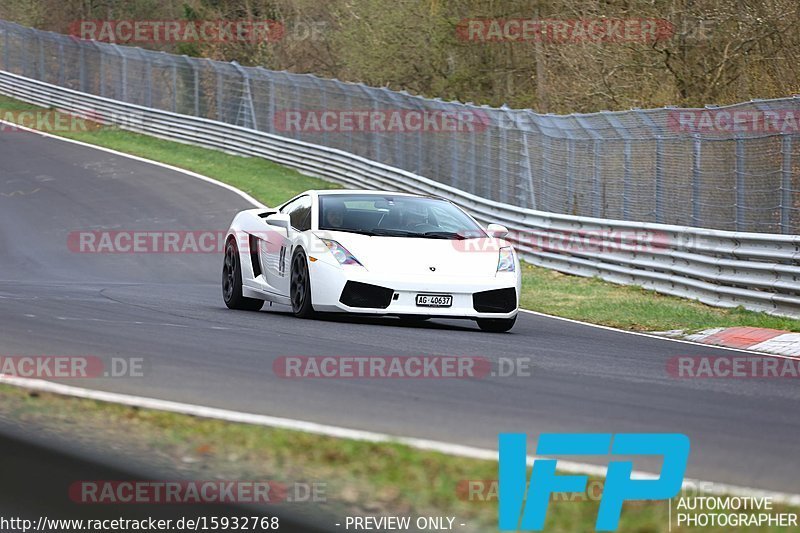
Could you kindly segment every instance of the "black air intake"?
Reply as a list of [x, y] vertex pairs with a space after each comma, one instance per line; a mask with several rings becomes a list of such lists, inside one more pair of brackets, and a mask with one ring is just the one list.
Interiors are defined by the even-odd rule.
[[389, 305], [394, 292], [392, 289], [382, 287], [353, 281], [347, 281], [340, 298], [340, 302], [351, 307], [386, 309]]
[[254, 274], [254, 277], [257, 277], [262, 274], [262, 273], [259, 255], [259, 242], [258, 238], [252, 235], [249, 235], [249, 247], [251, 262]]
[[516, 310], [516, 292], [515, 288], [506, 288], [480, 292], [473, 294], [473, 307], [477, 312], [486, 313], [508, 313]]

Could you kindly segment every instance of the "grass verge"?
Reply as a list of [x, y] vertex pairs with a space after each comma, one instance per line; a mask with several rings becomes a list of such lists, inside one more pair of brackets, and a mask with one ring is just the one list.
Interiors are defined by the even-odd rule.
[[[348, 515], [417, 516], [454, 516], [461, 531], [497, 531], [496, 485], [485, 483], [470, 497], [467, 481], [489, 481], [497, 479], [497, 463], [449, 456], [396, 444], [377, 444], [313, 435], [295, 431], [232, 423], [30, 391], [0, 384], [0, 417], [21, 422], [50, 439], [67, 438], [90, 449], [124, 450], [126, 457], [134, 456], [180, 473], [183, 479], [207, 480], [211, 479], [291, 482], [313, 480], [324, 485], [325, 502], [316, 504], [315, 514], [323, 514], [334, 523]], [[589, 490], [589, 496], [564, 495], [550, 504], [545, 530], [555, 532], [593, 531], [600, 491]], [[669, 525], [669, 502], [627, 502], [622, 512], [619, 531], [651, 532], [666, 531]], [[696, 530], [676, 525], [677, 502], [672, 502], [672, 530], [678, 532]], [[739, 527], [737, 531], [776, 531], [780, 529]], [[777, 504], [772, 513], [798, 511]], [[706, 532], [731, 531], [727, 528], [697, 528]]]

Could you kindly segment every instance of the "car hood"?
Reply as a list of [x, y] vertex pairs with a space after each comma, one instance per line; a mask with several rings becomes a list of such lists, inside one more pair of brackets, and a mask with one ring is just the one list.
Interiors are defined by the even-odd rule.
[[350, 251], [367, 270], [374, 273], [417, 275], [435, 272], [439, 275], [452, 277], [493, 276], [496, 272], [500, 248], [509, 244], [501, 239], [490, 239], [486, 238], [458, 240], [378, 236], [371, 236], [347, 232], [331, 231], [318, 232], [318, 236], [335, 240]]

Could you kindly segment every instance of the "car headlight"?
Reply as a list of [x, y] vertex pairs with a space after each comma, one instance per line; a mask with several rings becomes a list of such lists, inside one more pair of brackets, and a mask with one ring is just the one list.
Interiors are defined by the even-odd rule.
[[515, 272], [515, 264], [514, 253], [512, 247], [504, 247], [499, 249], [499, 258], [497, 268], [497, 272]]
[[336, 260], [342, 265], [356, 265], [363, 266], [347, 249], [335, 240], [325, 239], [321, 239], [325, 244]]

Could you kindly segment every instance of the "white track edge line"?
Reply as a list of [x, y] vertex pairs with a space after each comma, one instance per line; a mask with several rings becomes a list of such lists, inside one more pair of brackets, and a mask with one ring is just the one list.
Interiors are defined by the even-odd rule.
[[[88, 389], [43, 380], [14, 377], [0, 374], [0, 384], [73, 397], [161, 411], [238, 423], [298, 431], [323, 436], [378, 443], [394, 443], [425, 451], [437, 452], [447, 455], [487, 461], [498, 461], [498, 451], [413, 437], [400, 437], [377, 432], [344, 428], [324, 424], [195, 405], [177, 402]], [[697, 490], [708, 494], [760, 498], [768, 497], [777, 503], [800, 506], [800, 494], [793, 494], [700, 480], [684, 479], [683, 488]], [[571, 473], [605, 477], [607, 467], [592, 464], [558, 460], [558, 470]], [[656, 478], [660, 475], [634, 470], [632, 477], [643, 479]], [[529, 455], [527, 461], [529, 467], [538, 457]]]
[[[251, 414], [148, 398], [85, 389], [43, 381], [9, 377], [0, 374], [0, 383], [71, 396], [197, 416], [301, 431], [328, 436], [375, 442], [395, 442], [419, 449], [482, 460], [497, 460], [497, 451], [408, 437], [399, 437], [383, 434], [276, 417]], [[245, 192], [231, 185], [201, 174], [167, 164], [100, 146], [52, 134], [1, 120], [3, 124], [46, 137], [90, 148], [175, 171], [218, 186], [235, 193], [259, 209], [267, 207]], [[702, 483], [713, 485], [714, 489], [703, 489], [708, 493], [750, 496], [771, 496], [774, 501], [794, 505], [800, 505], [800, 495], [694, 480], [684, 480], [684, 488]], [[791, 357], [719, 346], [631, 331], [566, 318], [520, 308], [520, 312], [617, 332], [694, 345], [788, 359], [796, 359]], [[605, 477], [606, 468], [595, 465], [559, 460], [559, 468], [564, 471]], [[651, 478], [654, 474], [634, 471], [634, 475]], [[532, 464], [535, 456], [528, 456], [528, 465]]]
[[590, 323], [574, 319], [556, 316], [536, 311], [521, 308], [518, 311], [534, 315], [586, 326], [615, 332], [645, 337], [664, 341], [680, 343], [721, 350], [738, 352], [761, 356], [795, 360], [800, 360], [800, 357], [796, 357], [744, 349], [704, 343], [690, 340], [662, 336], [650, 333], [625, 330], [603, 325]]

